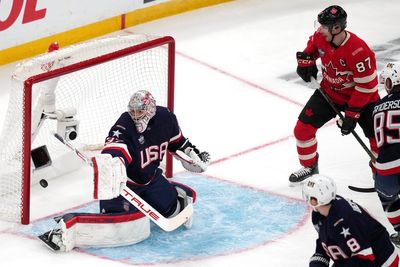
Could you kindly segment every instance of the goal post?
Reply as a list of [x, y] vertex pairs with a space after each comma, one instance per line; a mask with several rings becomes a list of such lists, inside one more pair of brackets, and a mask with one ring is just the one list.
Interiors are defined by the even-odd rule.
[[[19, 64], [12, 78], [13, 87], [10, 95], [9, 104], [0, 139], [0, 219], [30, 224], [30, 210], [31, 186], [38, 183], [41, 177], [51, 178], [61, 176], [66, 172], [73, 171], [81, 166], [56, 141], [50, 132], [60, 133], [80, 148], [87, 147], [91, 150], [103, 144], [109, 130], [122, 112], [126, 111], [130, 96], [137, 90], [148, 90], [153, 94], [158, 105], [166, 106], [173, 112], [174, 103], [175, 40], [169, 36], [160, 37], [144, 35], [127, 35], [99, 39], [68, 47], [41, 55]], [[167, 152], [165, 167], [166, 177], [172, 177], [172, 156]]]

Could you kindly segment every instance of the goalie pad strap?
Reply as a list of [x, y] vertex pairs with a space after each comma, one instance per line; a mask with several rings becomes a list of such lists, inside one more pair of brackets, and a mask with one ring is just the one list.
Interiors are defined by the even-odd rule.
[[97, 162], [94, 156], [91, 158], [92, 162], [94, 175], [93, 183], [94, 187], [93, 192], [93, 197], [94, 199], [98, 199], [98, 167]]
[[63, 219], [67, 229], [73, 226], [78, 223], [82, 224], [87, 223], [95, 224], [110, 223], [120, 223], [140, 219], [146, 216], [141, 212], [136, 212], [131, 214], [111, 215], [103, 214], [81, 213], [70, 213], [66, 214], [61, 218]]

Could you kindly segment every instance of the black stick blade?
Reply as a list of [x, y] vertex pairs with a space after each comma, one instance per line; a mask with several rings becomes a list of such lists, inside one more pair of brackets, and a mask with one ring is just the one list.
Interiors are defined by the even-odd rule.
[[353, 191], [357, 192], [368, 193], [376, 192], [375, 188], [363, 188], [349, 185], [348, 188]]

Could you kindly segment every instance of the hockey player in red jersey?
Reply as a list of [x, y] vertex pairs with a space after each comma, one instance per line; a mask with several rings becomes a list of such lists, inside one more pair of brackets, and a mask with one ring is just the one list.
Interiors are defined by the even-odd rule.
[[302, 192], [304, 200], [312, 207], [312, 222], [318, 234], [316, 242], [315, 252], [309, 262], [309, 267], [328, 267], [331, 259], [336, 267], [397, 267], [399, 263], [399, 256], [395, 246], [391, 243], [388, 232], [384, 226], [375, 219], [369, 215], [369, 213], [356, 203], [349, 199], [344, 198], [336, 194], [336, 186], [332, 178], [317, 174], [312, 176], [304, 183]]
[[[318, 70], [316, 66], [316, 59], [320, 58], [322, 74], [321, 89], [340, 111], [344, 112], [344, 118], [340, 126], [342, 135], [348, 135], [359, 123], [365, 135], [369, 140], [372, 152], [376, 155], [377, 151], [373, 128], [372, 115], [373, 106], [379, 98], [377, 88], [378, 82], [377, 77], [375, 56], [367, 44], [353, 33], [346, 30], [347, 22], [347, 13], [339, 6], [334, 5], [327, 8], [318, 14], [319, 27], [309, 40], [303, 52], [297, 52], [297, 60], [298, 64], [297, 73], [305, 82], [310, 82], [312, 77], [316, 78]], [[294, 130], [294, 135], [297, 142], [297, 150], [300, 163], [303, 167], [290, 175], [289, 181], [292, 186], [300, 183], [312, 175], [318, 173], [318, 159], [316, 133], [319, 128], [337, 115], [317, 89], [310, 98], [301, 112]]]
[[376, 163], [376, 167], [377, 173], [375, 179], [375, 187], [387, 217], [397, 233], [391, 236], [392, 241], [400, 248], [400, 201], [399, 197], [400, 189], [400, 62], [395, 63], [388, 63], [380, 75], [380, 83], [383, 83], [388, 94], [377, 103], [373, 111], [373, 115], [375, 135], [379, 152]]

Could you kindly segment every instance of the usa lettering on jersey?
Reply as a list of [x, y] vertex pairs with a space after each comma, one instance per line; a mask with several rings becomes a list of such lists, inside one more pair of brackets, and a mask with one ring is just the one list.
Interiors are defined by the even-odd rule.
[[148, 147], [144, 148], [146, 149], [140, 151], [141, 157], [141, 168], [143, 169], [150, 164], [155, 161], [162, 161], [163, 158], [167, 151], [168, 143], [169, 142], [165, 142], [160, 145], [161, 146], [155, 145]]
[[[339, 260], [343, 259], [347, 259], [352, 256], [351, 255], [347, 255], [340, 247], [341, 246], [333, 245], [329, 245], [329, 247], [326, 243], [322, 242], [322, 246], [329, 257], [336, 261]], [[347, 248], [348, 247], [352, 253], [358, 252], [361, 248], [361, 247], [356, 239], [357, 238], [352, 238], [346, 241]]]

